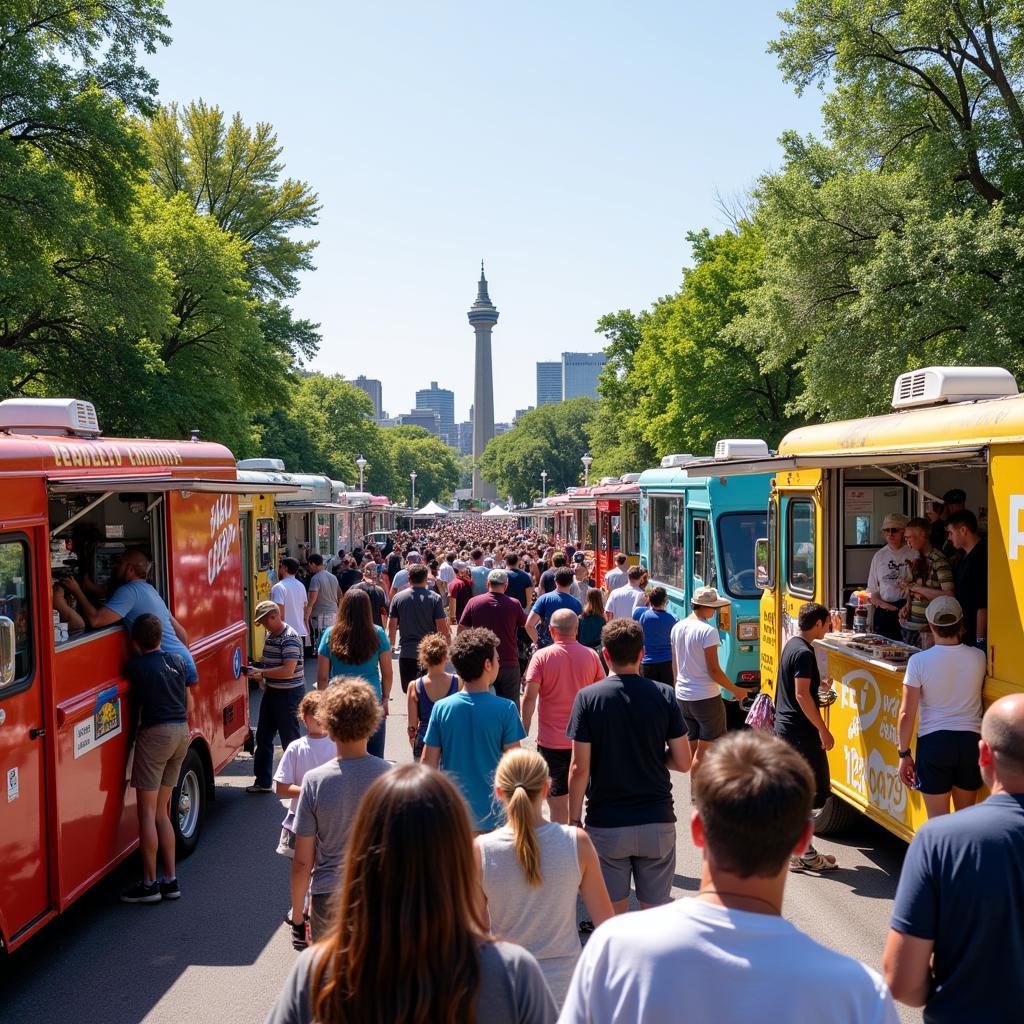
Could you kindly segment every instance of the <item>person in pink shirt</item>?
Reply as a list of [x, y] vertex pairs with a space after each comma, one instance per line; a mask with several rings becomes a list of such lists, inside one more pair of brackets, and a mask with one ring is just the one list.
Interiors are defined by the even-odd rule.
[[568, 824], [568, 777], [573, 743], [565, 734], [576, 693], [585, 686], [605, 678], [606, 674], [595, 651], [577, 642], [578, 616], [570, 609], [560, 609], [552, 615], [549, 626], [553, 644], [536, 652], [530, 663], [525, 677], [526, 689], [522, 707], [523, 726], [528, 733], [539, 700], [537, 750], [547, 763], [552, 780], [548, 800], [551, 821], [562, 824]]

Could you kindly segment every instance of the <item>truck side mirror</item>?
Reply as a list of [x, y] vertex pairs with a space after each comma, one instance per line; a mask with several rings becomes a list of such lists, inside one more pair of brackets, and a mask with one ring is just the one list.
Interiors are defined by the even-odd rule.
[[768, 589], [770, 581], [770, 569], [769, 565], [770, 551], [768, 538], [760, 538], [755, 541], [754, 561], [755, 565], [755, 584], [760, 590]]
[[0, 688], [8, 686], [15, 680], [16, 672], [16, 642], [15, 625], [12, 619], [6, 616], [0, 616]]

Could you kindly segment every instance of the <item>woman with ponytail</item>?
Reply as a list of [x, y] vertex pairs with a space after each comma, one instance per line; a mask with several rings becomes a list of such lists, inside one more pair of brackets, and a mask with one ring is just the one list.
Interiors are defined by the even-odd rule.
[[488, 932], [466, 803], [446, 774], [421, 765], [403, 765], [385, 773], [365, 792], [356, 815], [348, 845], [334, 923], [326, 938], [300, 954], [266, 1024], [555, 1024], [557, 1010], [535, 960], [525, 949], [492, 938]]
[[581, 948], [576, 921], [577, 892], [582, 895], [590, 919], [597, 925], [614, 915], [593, 843], [581, 828], [553, 823], [543, 818], [542, 807], [550, 788], [547, 764], [537, 751], [515, 747], [504, 754], [495, 772], [495, 792], [506, 811], [506, 826], [475, 839], [492, 931], [497, 938], [521, 945], [535, 955], [555, 1000], [561, 1007]]

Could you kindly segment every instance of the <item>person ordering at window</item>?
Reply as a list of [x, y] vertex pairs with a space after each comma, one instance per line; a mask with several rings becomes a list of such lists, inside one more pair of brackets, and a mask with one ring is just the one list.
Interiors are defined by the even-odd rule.
[[874, 610], [873, 631], [892, 640], [901, 640], [899, 612], [906, 603], [906, 595], [899, 585], [904, 578], [906, 563], [912, 563], [917, 557], [916, 552], [905, 542], [905, 529], [909, 518], [901, 513], [890, 513], [883, 520], [882, 529], [887, 545], [875, 553], [871, 561], [867, 584]]

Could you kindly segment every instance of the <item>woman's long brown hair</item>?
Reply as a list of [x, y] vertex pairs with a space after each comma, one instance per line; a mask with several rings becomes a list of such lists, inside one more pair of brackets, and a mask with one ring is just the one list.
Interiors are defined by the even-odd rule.
[[400, 766], [380, 777], [364, 795], [353, 825], [332, 934], [319, 947], [311, 988], [312, 1017], [322, 1024], [476, 1024], [475, 1002], [480, 981], [479, 946], [489, 938], [468, 813], [462, 797], [443, 773], [416, 764]]
[[372, 621], [372, 607], [368, 593], [354, 586], [343, 595], [328, 641], [328, 649], [339, 661], [351, 665], [360, 665], [368, 661], [380, 649], [380, 642]]

